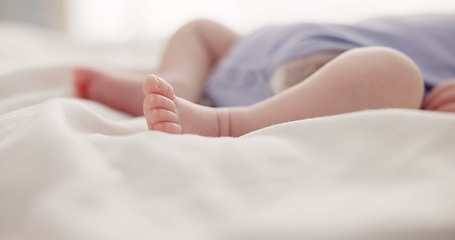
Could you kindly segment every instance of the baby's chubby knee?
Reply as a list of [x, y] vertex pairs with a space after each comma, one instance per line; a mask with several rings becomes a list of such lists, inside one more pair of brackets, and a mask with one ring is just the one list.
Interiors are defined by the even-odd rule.
[[383, 80], [392, 79], [395, 81], [403, 81], [404, 84], [423, 85], [422, 76], [418, 66], [407, 56], [401, 52], [391, 48], [375, 46], [376, 47], [369, 47], [359, 48], [345, 52], [345, 57], [350, 58], [357, 62], [360, 62], [366, 65], [375, 66], [376, 73], [379, 73], [389, 77]]
[[384, 84], [406, 92], [415, 92], [415, 94], [419, 95], [423, 94], [424, 86], [422, 75], [417, 65], [407, 56], [403, 53], [394, 49], [385, 47], [364, 47], [345, 52], [345, 57], [350, 58], [365, 65], [373, 66], [373, 70], [372, 74], [377, 74], [383, 77], [374, 78], [376, 81], [379, 80], [384, 83]]
[[419, 107], [424, 91], [424, 85], [421, 73], [418, 67], [411, 59], [401, 52], [387, 47], [367, 47], [351, 50], [343, 53], [341, 57], [347, 62], [357, 66], [356, 68], [360, 70], [364, 70], [364, 78], [358, 83], [378, 89], [384, 89], [386, 93], [386, 98], [392, 98], [401, 102], [407, 107], [415, 108]]

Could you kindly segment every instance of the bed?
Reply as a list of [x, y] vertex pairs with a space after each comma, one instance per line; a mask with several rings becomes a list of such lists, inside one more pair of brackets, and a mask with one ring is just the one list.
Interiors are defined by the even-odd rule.
[[145, 76], [155, 62], [161, 48], [160, 41], [153, 43], [94, 46], [78, 44], [54, 32], [13, 23], [0, 23], [0, 239], [11, 240], [109, 240], [176, 239], [221, 240], [369, 239], [455, 239], [455, 115], [411, 110], [393, 109], [366, 111], [285, 123], [260, 130], [238, 138], [210, 138], [193, 135], [176, 135], [147, 131], [144, 119], [132, 117], [91, 101], [75, 98], [71, 86], [71, 68], [82, 65], [138, 77]]

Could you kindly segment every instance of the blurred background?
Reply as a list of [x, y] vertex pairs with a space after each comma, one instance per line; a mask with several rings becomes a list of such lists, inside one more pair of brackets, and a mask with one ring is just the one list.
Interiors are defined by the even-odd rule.
[[122, 42], [126, 41], [168, 37], [179, 26], [188, 21], [195, 18], [208, 18], [216, 20], [242, 33], [247, 32], [264, 25], [300, 21], [327, 21], [343, 23], [360, 20], [364, 18], [382, 15], [398, 15], [418, 13], [455, 12], [455, 0], [449, 0], [343, 0], [242, 0], [164, 0], [160, 1], [156, 0], [0, 0], [0, 19], [5, 20], [25, 22], [58, 30], [66, 33], [79, 40], [87, 42]]

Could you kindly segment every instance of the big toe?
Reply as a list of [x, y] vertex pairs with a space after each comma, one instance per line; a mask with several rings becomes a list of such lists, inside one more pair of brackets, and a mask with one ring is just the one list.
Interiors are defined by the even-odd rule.
[[152, 94], [156, 94], [161, 95], [172, 100], [176, 99], [175, 98], [175, 94], [173, 89], [171, 85], [169, 84], [164, 80], [154, 75], [150, 75], [150, 76], [146, 78], [144, 82], [143, 89], [145, 95]]

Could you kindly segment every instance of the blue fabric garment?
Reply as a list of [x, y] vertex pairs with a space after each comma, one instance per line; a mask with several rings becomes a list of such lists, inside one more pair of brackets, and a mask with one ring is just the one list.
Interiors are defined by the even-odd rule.
[[427, 90], [444, 80], [455, 77], [455, 14], [448, 15], [427, 15], [400, 17], [377, 18], [350, 25], [319, 23], [305, 23], [277, 26], [272, 26], [261, 29], [243, 38], [234, 46], [226, 57], [220, 61], [211, 74], [207, 83], [206, 94], [212, 101], [215, 106], [241, 106], [253, 104], [272, 96], [268, 86], [268, 81], [274, 70], [285, 62], [320, 51], [331, 50], [347, 50], [359, 47], [374, 46], [384, 46], [396, 49], [409, 56], [419, 67], [423, 75]]

